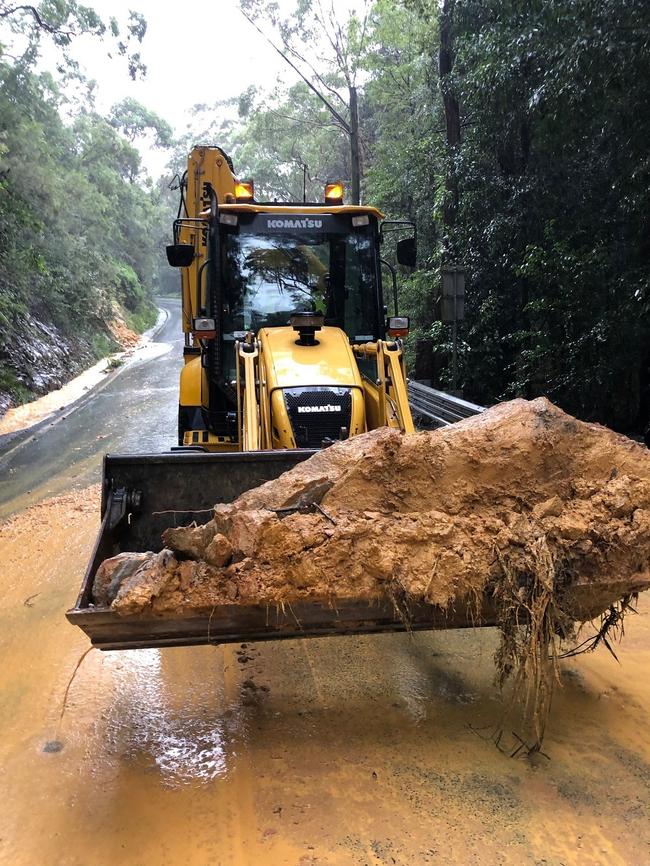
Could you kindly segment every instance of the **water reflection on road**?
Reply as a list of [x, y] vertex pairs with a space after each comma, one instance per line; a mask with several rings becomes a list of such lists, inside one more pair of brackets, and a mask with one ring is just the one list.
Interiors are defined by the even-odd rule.
[[186, 669], [181, 655], [151, 649], [106, 656], [104, 664], [110, 668], [113, 684], [113, 699], [105, 717], [105, 742], [111, 754], [128, 763], [140, 762], [158, 773], [161, 784], [168, 787], [208, 783], [226, 774], [226, 726], [224, 718], [216, 711], [223, 701], [222, 670], [215, 678], [208, 668], [203, 676], [177, 689], [176, 674], [182, 679]]

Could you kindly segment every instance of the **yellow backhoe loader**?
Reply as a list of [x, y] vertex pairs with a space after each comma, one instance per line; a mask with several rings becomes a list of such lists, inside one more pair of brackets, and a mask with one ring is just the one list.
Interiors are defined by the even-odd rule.
[[[395, 316], [387, 319], [382, 294], [380, 246], [383, 234], [382, 215], [376, 208], [344, 205], [342, 184], [327, 184], [321, 204], [284, 204], [255, 202], [253, 182], [236, 181], [229, 158], [218, 148], [197, 147], [192, 151], [182, 189], [181, 211], [174, 225], [174, 244], [168, 248], [169, 262], [181, 269], [186, 362], [180, 380], [179, 445], [220, 452], [313, 448], [387, 424], [412, 433], [400, 337], [408, 331], [408, 320]], [[398, 245], [397, 258], [414, 265], [414, 238], [404, 238]]]
[[[395, 244], [396, 258], [401, 265], [415, 266], [416, 244], [414, 223], [385, 220], [375, 207], [345, 205], [342, 183], [326, 184], [322, 202], [277, 203], [256, 201], [253, 182], [237, 180], [229, 156], [218, 147], [194, 147], [180, 185], [180, 205], [167, 257], [181, 272], [184, 363], [181, 374], [177, 449], [166, 454], [105, 456], [101, 532], [76, 605], [67, 615], [103, 649], [207, 642], [210, 634], [226, 640], [336, 631], [365, 631], [404, 627], [390, 607], [367, 614], [304, 611], [298, 633], [294, 621], [268, 623], [268, 611], [233, 611], [209, 625], [202, 620], [128, 620], [91, 607], [91, 587], [99, 562], [123, 550], [160, 550], [162, 532], [167, 526], [209, 520], [211, 507], [276, 476], [330, 443], [387, 425], [408, 434], [413, 431], [401, 338], [408, 333], [408, 319], [398, 315], [395, 269], [381, 257], [382, 242], [388, 232], [409, 232]], [[382, 284], [382, 267], [391, 271], [393, 316], [388, 316]]]

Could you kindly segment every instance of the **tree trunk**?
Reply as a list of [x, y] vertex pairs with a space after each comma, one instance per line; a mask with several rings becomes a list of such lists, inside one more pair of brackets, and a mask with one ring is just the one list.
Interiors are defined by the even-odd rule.
[[[451, 235], [451, 229], [455, 224], [457, 216], [459, 200], [458, 180], [455, 167], [455, 158], [461, 139], [460, 106], [454, 92], [451, 76], [455, 59], [453, 44], [453, 15], [455, 0], [443, 0], [439, 26], [440, 32], [439, 67], [440, 86], [445, 117], [446, 135], [447, 167], [445, 186], [446, 191], [443, 209], [443, 263], [447, 265], [457, 260], [454, 240]], [[452, 342], [451, 373], [452, 389], [458, 394], [457, 353], [457, 333], [458, 323], [455, 319], [452, 325]]]
[[461, 139], [461, 128], [459, 103], [452, 89], [450, 76], [453, 69], [455, 54], [453, 48], [453, 35], [452, 16], [454, 4], [454, 0], [444, 0], [440, 22], [439, 76], [446, 124], [446, 133], [448, 157], [448, 169], [446, 181], [447, 195], [443, 213], [443, 221], [446, 226], [450, 226], [454, 224], [457, 212], [459, 199], [458, 182], [452, 161]]
[[360, 204], [361, 188], [361, 174], [360, 157], [359, 134], [359, 125], [357, 92], [355, 87], [349, 87], [350, 107], [350, 137], [351, 159], [351, 192], [352, 204]]

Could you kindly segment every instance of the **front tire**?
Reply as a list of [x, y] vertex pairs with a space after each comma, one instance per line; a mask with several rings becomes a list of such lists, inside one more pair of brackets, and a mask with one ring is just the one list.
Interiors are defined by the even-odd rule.
[[198, 406], [189, 406], [179, 405], [178, 418], [178, 446], [184, 446], [184, 435], [187, 431], [194, 430], [203, 430], [207, 429], [204, 419], [202, 407]]

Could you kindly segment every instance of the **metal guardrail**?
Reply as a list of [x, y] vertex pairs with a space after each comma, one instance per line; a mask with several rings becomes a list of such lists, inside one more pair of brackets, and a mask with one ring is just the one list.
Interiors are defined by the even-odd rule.
[[485, 407], [480, 406], [438, 390], [429, 387], [411, 380], [408, 382], [409, 401], [413, 414], [434, 423], [438, 426], [445, 426], [481, 413], [485, 411]]

